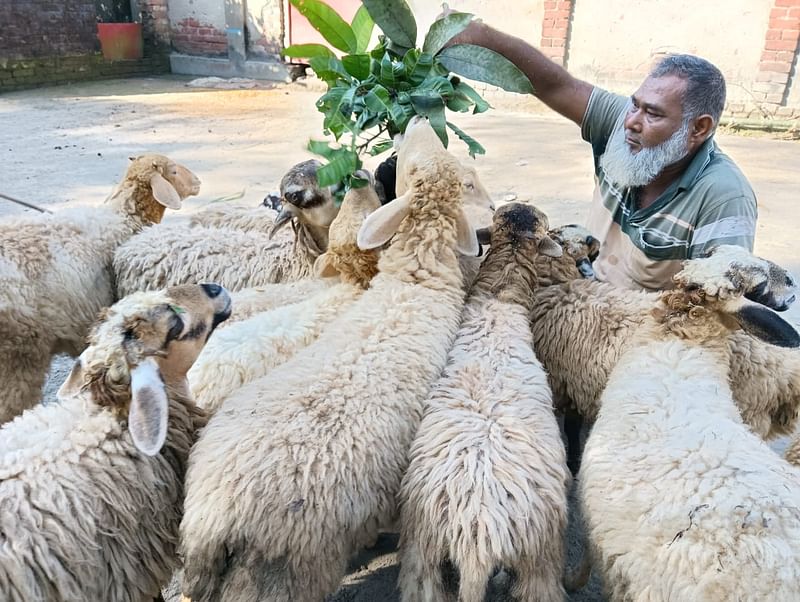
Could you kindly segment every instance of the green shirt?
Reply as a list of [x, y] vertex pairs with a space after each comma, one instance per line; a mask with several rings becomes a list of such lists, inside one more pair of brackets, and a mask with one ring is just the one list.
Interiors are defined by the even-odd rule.
[[753, 250], [757, 209], [755, 195], [747, 180], [730, 158], [720, 151], [712, 136], [703, 143], [682, 175], [675, 181], [648, 207], [637, 210], [631, 189], [618, 189], [607, 177], [599, 163], [612, 132], [622, 126], [629, 98], [594, 87], [581, 127], [583, 138], [592, 145], [595, 165], [595, 196], [587, 226], [604, 243], [594, 266], [599, 278], [627, 288], [650, 290], [668, 289], [673, 286], [671, 278], [680, 269], [682, 260], [700, 256], [719, 244], [733, 244]]

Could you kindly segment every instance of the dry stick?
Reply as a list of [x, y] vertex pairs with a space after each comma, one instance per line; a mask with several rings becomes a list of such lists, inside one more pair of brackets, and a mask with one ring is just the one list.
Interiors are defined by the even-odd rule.
[[4, 194], [0, 193], [0, 197], [10, 201], [38, 211], [44, 213], [53, 213], [50, 210], [43, 208], [31, 203], [14, 198]]

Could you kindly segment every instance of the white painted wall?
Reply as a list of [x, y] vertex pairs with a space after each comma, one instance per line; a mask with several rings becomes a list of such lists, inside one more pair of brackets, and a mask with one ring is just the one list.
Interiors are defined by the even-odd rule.
[[169, 18], [173, 27], [190, 18], [197, 20], [201, 24], [210, 26], [222, 31], [226, 29], [225, 14], [225, 2], [218, 0], [169, 0], [168, 7]]

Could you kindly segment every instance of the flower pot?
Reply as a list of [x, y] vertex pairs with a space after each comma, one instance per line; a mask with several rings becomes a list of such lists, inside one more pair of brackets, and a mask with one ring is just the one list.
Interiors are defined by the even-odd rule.
[[143, 48], [142, 27], [140, 23], [98, 23], [98, 37], [100, 41], [102, 55], [107, 60], [134, 60], [143, 58]]

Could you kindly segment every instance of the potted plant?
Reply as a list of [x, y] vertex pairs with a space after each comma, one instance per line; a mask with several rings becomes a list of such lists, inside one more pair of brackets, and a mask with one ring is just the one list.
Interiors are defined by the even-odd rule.
[[96, 0], [98, 36], [103, 56], [106, 60], [134, 60], [143, 58], [143, 40], [141, 23], [133, 22], [130, 0]]

